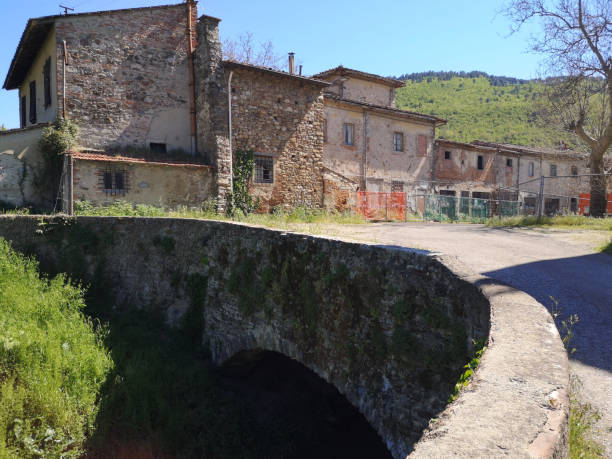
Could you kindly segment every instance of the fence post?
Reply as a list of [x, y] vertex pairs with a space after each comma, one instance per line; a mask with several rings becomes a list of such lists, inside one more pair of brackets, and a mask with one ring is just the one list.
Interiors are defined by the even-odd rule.
[[538, 199], [538, 221], [541, 221], [543, 213], [544, 191], [544, 176], [541, 176], [540, 181], [540, 187]]
[[498, 186], [498, 219], [502, 220], [501, 219], [502, 217], [501, 202], [501, 186]]
[[389, 221], [388, 216], [388, 193], [386, 193], [384, 194], [385, 198], [385, 221]]

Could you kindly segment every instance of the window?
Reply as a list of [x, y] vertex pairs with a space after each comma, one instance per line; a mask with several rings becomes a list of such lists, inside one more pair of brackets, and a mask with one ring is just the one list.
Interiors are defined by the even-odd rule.
[[456, 196], [456, 191], [452, 190], [440, 190], [439, 193], [442, 196]]
[[401, 181], [392, 181], [391, 186], [391, 192], [403, 192], [404, 190], [404, 186], [403, 188], [404, 183]]
[[47, 108], [51, 105], [52, 101], [51, 100], [51, 58], [49, 57], [45, 62], [43, 70], [44, 94], [44, 107]]
[[123, 169], [116, 169], [109, 166], [104, 170], [102, 174], [103, 190], [106, 194], [115, 195], [122, 195], [126, 194], [128, 190], [127, 183], [127, 177], [128, 179], [127, 171]]
[[29, 120], [31, 124], [36, 124], [37, 120], [36, 105], [36, 82], [32, 81], [29, 86], [30, 96], [30, 107]]
[[167, 147], [165, 143], [150, 143], [150, 149], [152, 153], [167, 153]]
[[419, 135], [417, 139], [417, 151], [418, 155], [423, 156], [427, 156], [428, 138], [426, 135]]
[[393, 147], [395, 152], [402, 152], [404, 149], [404, 137], [403, 133], [399, 132], [395, 132], [393, 135]]
[[446, 160], [450, 160], [451, 158], [451, 151], [445, 151], [444, 154], [444, 159]]
[[506, 166], [509, 167], [513, 167], [513, 163], [512, 159], [507, 159], [506, 162]]
[[571, 166], [571, 175], [576, 176], [578, 175], [578, 167], [576, 166]]
[[259, 155], [255, 155], [255, 170], [254, 183], [274, 183], [273, 166], [273, 159], [271, 156]]
[[323, 142], [326, 143], [327, 143], [328, 139], [327, 134], [328, 129], [327, 125], [327, 121], [325, 118], [323, 121]]
[[532, 162], [530, 162], [528, 166], [528, 176], [533, 177], [534, 175], [534, 163]]
[[27, 121], [27, 114], [26, 109], [27, 111], [27, 105], [26, 96], [22, 96], [21, 98], [20, 115], [20, 123], [22, 128], [26, 127]]
[[478, 155], [477, 158], [477, 169], [479, 170], [483, 170], [484, 168], [484, 158], [482, 155]]
[[344, 144], [352, 146], [354, 143], [354, 126], [353, 124], [345, 123], [344, 126]]
[[550, 167], [550, 176], [553, 177], [557, 176], [557, 166], [555, 164], [551, 164]]

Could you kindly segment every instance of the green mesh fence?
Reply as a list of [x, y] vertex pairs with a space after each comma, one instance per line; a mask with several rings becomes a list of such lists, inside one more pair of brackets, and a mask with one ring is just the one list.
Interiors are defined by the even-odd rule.
[[[428, 220], [441, 221], [460, 221], [483, 222], [492, 215], [491, 201], [485, 199], [436, 195], [426, 195], [425, 200], [424, 218]], [[517, 215], [520, 209], [519, 203], [512, 201], [502, 201], [501, 205], [498, 206], [501, 211], [503, 216]]]

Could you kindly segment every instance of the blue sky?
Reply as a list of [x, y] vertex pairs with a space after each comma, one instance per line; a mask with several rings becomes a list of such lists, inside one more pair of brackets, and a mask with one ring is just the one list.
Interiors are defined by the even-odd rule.
[[[398, 0], [283, 0], [202, 0], [199, 4], [199, 13], [221, 18], [221, 38], [236, 38], [245, 31], [250, 31], [258, 41], [272, 40], [276, 53], [296, 52], [296, 62], [304, 65], [304, 74], [312, 74], [340, 65], [387, 76], [431, 70], [480, 70], [491, 74], [527, 78], [537, 77], [540, 57], [526, 52], [529, 34], [537, 31], [536, 27], [508, 38], [508, 24], [504, 17], [495, 13], [501, 1], [483, 0], [442, 0], [432, 1]], [[12, 2], [11, 6], [4, 8], [0, 25], [0, 79], [3, 83], [10, 63], [28, 18], [59, 14], [58, 3], [75, 7], [78, 12], [160, 5], [181, 2], [169, 0], [29, 0], [25, 2]], [[18, 127], [18, 97], [16, 91], [0, 90], [0, 123], [10, 128]]]

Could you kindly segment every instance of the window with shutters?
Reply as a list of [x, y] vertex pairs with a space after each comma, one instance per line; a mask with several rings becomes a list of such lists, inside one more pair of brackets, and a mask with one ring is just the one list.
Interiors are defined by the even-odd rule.
[[51, 100], [51, 59], [50, 57], [46, 59], [43, 70], [44, 94], [44, 107], [47, 108], [51, 105], [52, 101]]
[[21, 98], [20, 111], [20, 124], [22, 128], [26, 127], [27, 123], [27, 103], [26, 96], [22, 96]]
[[350, 146], [354, 145], [354, 125], [350, 123], [344, 123], [344, 145], [346, 145]]
[[418, 135], [417, 140], [417, 154], [420, 156], [427, 156], [428, 139], [426, 135]]
[[404, 137], [403, 133], [399, 132], [395, 132], [393, 135], [393, 147], [395, 152], [403, 152], [404, 150]]
[[36, 82], [32, 81], [29, 86], [30, 104], [29, 120], [31, 124], [36, 124], [37, 120], [37, 115], [36, 110], [37, 112], [36, 101]]

